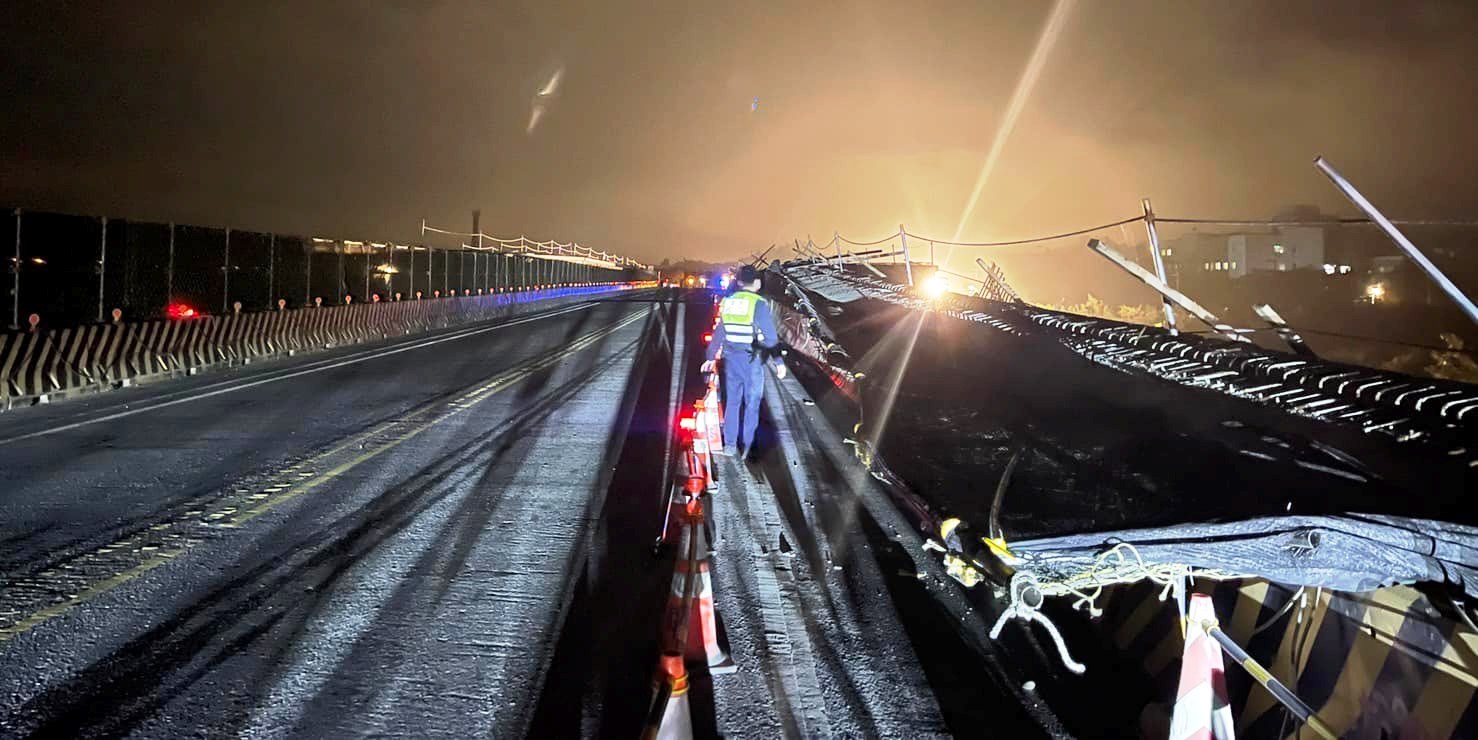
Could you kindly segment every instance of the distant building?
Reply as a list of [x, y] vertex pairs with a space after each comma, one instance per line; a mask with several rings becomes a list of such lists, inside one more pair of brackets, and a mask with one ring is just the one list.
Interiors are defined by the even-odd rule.
[[1242, 277], [1250, 272], [1261, 271], [1272, 271], [1283, 272], [1302, 269], [1322, 269], [1325, 264], [1324, 228], [1315, 226], [1279, 227], [1268, 233], [1231, 235], [1227, 237], [1227, 249], [1226, 262], [1230, 263], [1227, 269], [1233, 277]]
[[1327, 273], [1342, 272], [1348, 274], [1352, 268], [1326, 262], [1324, 229], [1316, 226], [1300, 226], [1234, 233], [1216, 233], [1194, 232], [1162, 245], [1162, 255], [1167, 263], [1173, 265], [1172, 271], [1184, 276], [1196, 273], [1219, 273], [1235, 279], [1255, 272], [1284, 272], [1298, 270], [1323, 270]]
[[[1327, 241], [1330, 232], [1325, 225], [1308, 225], [1247, 228], [1236, 231], [1194, 231], [1162, 244], [1161, 252], [1170, 274], [1179, 278], [1199, 274], [1214, 274], [1236, 279], [1260, 272], [1285, 272], [1301, 270], [1321, 270], [1327, 274], [1350, 274], [1355, 269], [1348, 261], [1336, 257], [1342, 250], [1331, 248]], [[1329, 218], [1316, 213], [1307, 213], [1303, 209], [1291, 214], [1280, 214], [1277, 220], [1297, 220], [1316, 221]]]

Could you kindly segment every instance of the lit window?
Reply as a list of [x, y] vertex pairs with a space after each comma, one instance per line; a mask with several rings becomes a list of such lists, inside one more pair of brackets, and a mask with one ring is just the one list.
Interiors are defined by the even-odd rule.
[[1237, 269], [1237, 263], [1233, 260], [1230, 264], [1230, 269], [1234, 271]]
[[1285, 250], [1284, 246], [1280, 244], [1273, 244], [1272, 249], [1274, 254], [1284, 254]]
[[1346, 274], [1350, 273], [1352, 269], [1350, 265], [1339, 265], [1339, 274]]
[[1211, 270], [1211, 263], [1207, 262], [1203, 264], [1203, 269], [1208, 271]]
[[1278, 271], [1288, 271], [1288, 263], [1278, 263]]
[[1324, 264], [1322, 267], [1325, 274], [1328, 275], [1333, 275], [1335, 272], [1336, 266], [1332, 264]]

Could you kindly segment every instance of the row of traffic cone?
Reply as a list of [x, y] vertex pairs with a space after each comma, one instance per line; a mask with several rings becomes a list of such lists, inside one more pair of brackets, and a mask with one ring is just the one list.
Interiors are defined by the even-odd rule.
[[692, 738], [691, 712], [687, 692], [688, 680], [685, 663], [702, 666], [711, 674], [734, 673], [738, 668], [719, 643], [716, 614], [709, 564], [709, 550], [702, 499], [706, 486], [704, 475], [690, 475], [684, 487], [674, 494], [670, 520], [678, 530], [679, 545], [667, 610], [664, 614], [661, 635], [663, 651], [654, 686], [654, 696], [643, 738]]
[[[654, 694], [642, 737], [655, 740], [686, 740], [693, 737], [687, 664], [702, 666], [711, 674], [726, 674], [738, 670], [732, 659], [720, 646], [709, 562], [710, 544], [702, 497], [717, 488], [713, 467], [713, 451], [722, 446], [722, 410], [719, 399], [718, 374], [710, 374], [703, 397], [694, 402], [694, 416], [682, 419], [681, 428], [687, 433], [684, 445], [688, 475], [683, 486], [673, 492], [667, 519], [668, 529], [659, 542], [679, 541], [668, 605], [664, 614], [662, 628], [662, 653], [654, 682]], [[718, 322], [717, 304], [714, 317], [714, 330]]]

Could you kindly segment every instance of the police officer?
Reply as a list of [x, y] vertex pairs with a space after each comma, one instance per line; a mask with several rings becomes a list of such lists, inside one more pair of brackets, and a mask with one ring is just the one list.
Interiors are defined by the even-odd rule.
[[763, 369], [767, 355], [771, 355], [777, 377], [783, 379], [787, 370], [776, 350], [778, 336], [769, 302], [758, 293], [761, 286], [759, 272], [747, 264], [738, 271], [738, 291], [723, 299], [720, 306], [720, 319], [707, 350], [702, 372], [712, 372], [717, 358], [723, 358], [722, 388], [725, 392], [724, 435], [724, 454], [749, 453], [753, 444], [765, 382]]

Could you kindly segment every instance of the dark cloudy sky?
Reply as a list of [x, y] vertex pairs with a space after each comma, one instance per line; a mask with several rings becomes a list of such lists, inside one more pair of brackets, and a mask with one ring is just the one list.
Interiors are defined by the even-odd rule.
[[[24, 206], [342, 237], [413, 239], [421, 218], [461, 227], [481, 207], [487, 231], [582, 241], [644, 257], [730, 258], [794, 236], [875, 236], [906, 222], [911, 231], [951, 236], [1008, 103], [1052, 7], [1048, 2], [463, 2], [427, 0], [11, 2], [3, 10], [0, 87], [0, 201]], [[1472, 217], [1478, 200], [1478, 34], [1475, 3], [1078, 0], [962, 236], [982, 240], [1032, 235], [1131, 216], [1148, 194], [1162, 214], [1264, 216], [1291, 202], [1347, 209], [1309, 162], [1321, 152], [1395, 216]], [[532, 133], [528, 129], [535, 94], [561, 68], [558, 88]]]

